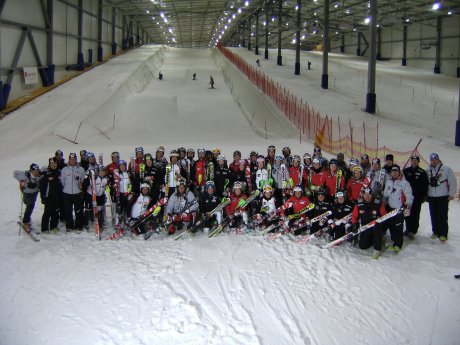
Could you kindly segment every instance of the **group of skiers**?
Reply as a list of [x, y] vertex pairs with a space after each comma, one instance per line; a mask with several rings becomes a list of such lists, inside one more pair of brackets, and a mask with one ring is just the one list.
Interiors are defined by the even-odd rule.
[[[195, 232], [197, 221], [207, 233], [215, 224], [220, 225], [226, 218], [230, 228], [243, 226], [250, 227], [259, 219], [265, 227], [281, 221], [285, 229], [298, 228], [297, 235], [307, 229], [311, 234], [325, 227], [332, 239], [336, 239], [365, 225], [396, 209], [401, 211], [384, 222], [378, 223], [359, 235], [358, 244], [363, 249], [373, 246], [373, 256], [378, 257], [382, 249], [382, 237], [389, 228], [393, 251], [398, 252], [402, 249], [404, 235], [413, 239], [418, 230], [421, 206], [425, 201], [429, 202], [433, 237], [446, 242], [448, 234], [448, 202], [453, 199], [457, 189], [455, 176], [450, 168], [443, 164], [434, 152], [430, 157], [430, 166], [426, 171], [419, 167], [420, 158], [416, 153], [411, 156], [409, 167], [402, 169], [395, 164], [392, 154], [386, 155], [384, 163], [363, 153], [359, 159], [351, 158], [347, 166], [342, 153], [329, 161], [323, 157], [319, 147], [315, 147], [312, 154], [292, 155], [288, 146], [278, 155], [274, 146], [270, 145], [265, 156], [253, 151], [244, 160], [240, 151], [233, 151], [233, 159], [228, 163], [226, 157], [216, 148], [212, 150], [179, 148], [171, 151], [167, 160], [164, 147], [158, 147], [153, 155], [138, 147], [129, 161], [122, 160], [118, 152], [112, 152], [110, 165], [102, 166], [102, 156], [97, 160], [94, 153], [81, 150], [79, 161], [76, 153], [70, 153], [66, 163], [62, 151], [58, 150], [49, 160], [48, 168], [40, 170], [37, 164], [32, 164], [29, 171], [15, 171], [14, 175], [21, 185], [23, 200], [26, 207], [22, 220], [23, 229], [30, 232], [30, 218], [39, 192], [44, 208], [40, 231], [56, 230], [60, 221], [65, 221], [67, 232], [89, 229], [90, 222], [96, 220], [102, 230], [106, 221], [106, 188], [116, 224], [128, 224], [142, 218], [150, 207], [167, 197], [167, 205], [155, 221], [166, 226], [170, 235], [184, 226]], [[147, 231], [151, 223], [146, 222], [132, 230], [137, 235]], [[320, 220], [310, 223], [320, 215]], [[347, 221], [337, 223], [341, 218]]]

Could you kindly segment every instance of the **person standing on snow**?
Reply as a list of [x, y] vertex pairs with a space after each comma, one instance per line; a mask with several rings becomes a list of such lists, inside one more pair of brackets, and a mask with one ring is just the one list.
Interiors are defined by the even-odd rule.
[[40, 173], [39, 166], [33, 163], [28, 171], [20, 171], [18, 170], [14, 171], [14, 178], [20, 182], [20, 187], [22, 195], [22, 200], [26, 207], [24, 214], [22, 218], [22, 226], [25, 231], [30, 232], [31, 230], [31, 218], [35, 205], [39, 190], [39, 182], [42, 177]]
[[416, 154], [411, 155], [411, 166], [404, 169], [403, 172], [404, 176], [411, 186], [414, 199], [411, 210], [410, 216], [405, 218], [406, 226], [406, 230], [403, 235], [413, 239], [418, 231], [421, 208], [422, 204], [427, 200], [428, 186], [428, 176], [425, 170], [424, 170], [419, 167], [420, 157]]
[[428, 200], [432, 225], [432, 230], [433, 234], [431, 236], [432, 239], [438, 238], [443, 242], [447, 241], [448, 233], [448, 211], [449, 201], [453, 200], [457, 189], [457, 182], [454, 174], [451, 168], [445, 165], [441, 162], [438, 154], [432, 153], [430, 156], [430, 165], [427, 170], [428, 180], [429, 178]]
[[[67, 166], [61, 170], [61, 183], [63, 187], [63, 196], [66, 220], [66, 234], [76, 229], [81, 231], [83, 226], [83, 209], [81, 191], [83, 181], [85, 177], [85, 170], [77, 164], [77, 155], [74, 153], [70, 153]], [[74, 219], [73, 212], [75, 212], [75, 217]]]
[[59, 218], [62, 201], [62, 186], [60, 182], [60, 178], [61, 172], [58, 168], [58, 164], [56, 158], [53, 157], [49, 159], [48, 169], [43, 173], [43, 177], [40, 182], [40, 192], [41, 200], [44, 205], [44, 210], [41, 223], [41, 231], [46, 232], [51, 231], [55, 233], [58, 231]]

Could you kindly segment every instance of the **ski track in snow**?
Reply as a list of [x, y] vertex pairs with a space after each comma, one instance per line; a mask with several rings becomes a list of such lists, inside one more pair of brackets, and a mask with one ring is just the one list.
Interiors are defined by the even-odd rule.
[[[397, 256], [387, 250], [378, 261], [370, 260], [370, 251], [362, 251], [347, 244], [328, 250], [321, 249], [324, 239], [314, 239], [302, 246], [286, 235], [271, 242], [260, 236], [226, 234], [210, 239], [200, 233], [192, 239], [177, 241], [161, 236], [154, 236], [148, 241], [122, 238], [118, 241], [96, 241], [93, 230], [79, 234], [40, 234], [40, 243], [33, 243], [24, 232], [19, 238], [17, 220], [19, 201], [17, 185], [11, 177], [13, 169], [30, 166], [31, 161], [44, 162], [58, 147], [66, 153], [84, 148], [108, 154], [117, 148], [125, 159], [129, 157], [134, 146], [143, 145], [148, 153], [163, 144], [169, 149], [184, 145], [196, 148], [219, 146], [228, 157], [237, 147], [246, 155], [252, 148], [264, 152], [268, 144], [293, 147], [293, 153], [312, 152], [311, 142], [298, 146], [298, 138], [270, 137], [268, 141], [256, 134], [230, 93], [220, 69], [214, 64], [210, 51], [166, 49], [143, 47], [93, 70], [40, 98], [2, 120], [0, 158], [4, 163], [0, 168], [0, 185], [2, 189], [0, 218], [0, 345], [78, 345], [82, 344], [119, 345], [169, 344], [304, 345], [376, 345], [397, 344], [432, 345], [458, 345], [460, 317], [458, 306], [460, 286], [451, 275], [460, 273], [459, 202], [451, 202], [449, 242], [443, 245], [428, 238], [431, 230], [427, 204], [423, 206], [419, 234], [415, 240], [406, 243], [402, 252]], [[80, 121], [84, 121], [80, 132], [77, 146], [49, 134], [53, 129], [72, 138]], [[35, 227], [39, 226], [42, 206], [38, 200], [32, 221]], [[105, 94], [117, 89], [117, 106], [112, 107]], [[216, 81], [217, 90], [209, 90], [207, 83], [211, 73]], [[71, 94], [78, 95], [65, 104], [59, 103], [59, 98]], [[121, 81], [134, 73], [138, 73], [126, 86]], [[166, 78], [161, 82], [155, 79], [160, 68]], [[115, 141], [109, 140], [96, 131], [95, 125]], [[90, 116], [84, 111], [93, 108], [101, 111]], [[74, 103], [78, 99], [87, 103], [83, 109]], [[199, 81], [191, 81], [191, 74], [196, 71]], [[103, 93], [105, 108], [97, 105]], [[23, 120], [32, 113], [34, 117], [32, 123]], [[163, 128], [174, 126], [174, 136]], [[112, 111], [117, 114], [112, 130]], [[148, 60], [152, 54], [158, 54], [154, 60]], [[89, 82], [92, 88], [82, 87]], [[101, 75], [114, 77], [106, 80]]]

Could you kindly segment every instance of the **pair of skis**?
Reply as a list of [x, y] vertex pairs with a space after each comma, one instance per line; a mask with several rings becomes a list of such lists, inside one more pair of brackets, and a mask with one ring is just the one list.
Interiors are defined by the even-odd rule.
[[304, 244], [306, 243], [315, 237], [319, 237], [323, 234], [330, 230], [334, 229], [336, 226], [340, 226], [341, 224], [345, 224], [349, 222], [351, 219], [352, 215], [351, 213], [335, 221], [331, 224], [328, 224], [328, 225], [320, 229], [316, 232], [305, 236], [298, 241], [296, 242], [299, 244]]
[[182, 238], [187, 233], [195, 233], [205, 220], [210, 219], [215, 213], [220, 212], [230, 203], [230, 199], [228, 198], [224, 198], [219, 205], [214, 208], [213, 210], [209, 212], [209, 216], [205, 215], [199, 220], [191, 230], [187, 230], [183, 232], [174, 238], [174, 240], [178, 240]]
[[322, 247], [325, 249], [331, 248], [339, 245], [357, 236], [363, 232], [373, 227], [377, 224], [382, 223], [387, 220], [393, 217], [402, 212], [403, 212], [403, 208], [397, 208], [386, 214], [372, 221], [367, 224], [360, 227], [359, 228], [356, 232], [350, 232], [343, 236], [329, 243]]
[[114, 234], [107, 238], [107, 240], [114, 240], [119, 238], [123, 236], [142, 224], [149, 219], [157, 217], [160, 213], [162, 207], [167, 204], [168, 198], [163, 198], [156, 203], [144, 212], [142, 216], [138, 218], [135, 222], [129, 225], [129, 227], [123, 228], [120, 227]]
[[208, 235], [209, 239], [217, 236], [233, 218], [237, 212], [242, 210], [258, 197], [260, 194], [260, 190], [256, 189], [246, 200], [242, 199], [241, 198], [240, 202], [233, 212], [226, 217], [217, 228]]

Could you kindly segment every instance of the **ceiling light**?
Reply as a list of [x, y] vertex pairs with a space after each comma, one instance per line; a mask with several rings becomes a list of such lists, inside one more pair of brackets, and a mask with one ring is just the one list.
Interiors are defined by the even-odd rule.
[[244, 3], [246, 7], [249, 6], [249, 1], [245, 1], [245, 3]]
[[160, 12], [160, 15], [163, 19], [164, 17], [164, 13], [162, 12]]
[[240, 8], [238, 8], [238, 13], [241, 13], [242, 11], [242, 9]]
[[297, 10], [298, 12], [299, 7], [297, 4], [295, 7], [296, 12]]
[[447, 14], [450, 15], [452, 15], [452, 10], [449, 10]]
[[151, 12], [148, 10], [146, 10], [146, 13], [149, 14]]
[[234, 15], [233, 13], [232, 18], [235, 19], [236, 17], [235, 13]]
[[371, 22], [371, 18], [370, 17], [366, 17], [368, 18], [365, 18], [364, 22], [365, 24], [369, 24]]
[[436, 11], [440, 9], [441, 5], [439, 2], [437, 2], [432, 5], [432, 10]]

